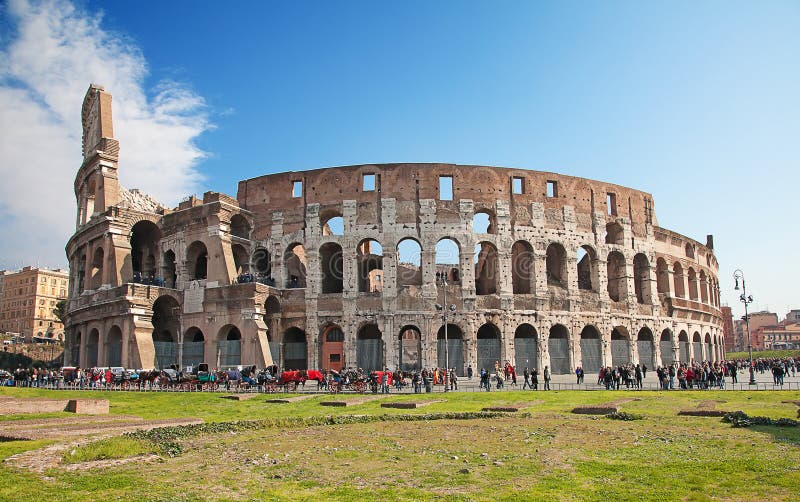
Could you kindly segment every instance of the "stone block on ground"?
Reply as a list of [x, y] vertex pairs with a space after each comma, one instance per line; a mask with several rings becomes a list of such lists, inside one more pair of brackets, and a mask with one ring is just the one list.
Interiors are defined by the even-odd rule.
[[611, 413], [615, 413], [619, 411], [619, 408], [615, 406], [601, 405], [595, 406], [580, 406], [573, 409], [571, 413], [576, 414], [601, 415], [606, 415]]
[[221, 398], [226, 399], [238, 401], [245, 401], [253, 398], [258, 396], [260, 394], [252, 393], [248, 393], [244, 394], [240, 394], [226, 395]]
[[302, 396], [297, 396], [286, 398], [277, 398], [269, 399], [265, 401], [266, 403], [277, 404], [286, 404], [304, 400], [309, 399], [316, 397], [315, 395], [300, 395]]
[[404, 402], [393, 402], [381, 403], [381, 407], [385, 408], [406, 409], [414, 409], [423, 407], [439, 402], [443, 402], [440, 400], [433, 400], [429, 401], [415, 402], [410, 401]]
[[91, 415], [104, 414], [109, 414], [109, 401], [106, 399], [70, 399], [65, 410], [78, 414], [87, 414]]

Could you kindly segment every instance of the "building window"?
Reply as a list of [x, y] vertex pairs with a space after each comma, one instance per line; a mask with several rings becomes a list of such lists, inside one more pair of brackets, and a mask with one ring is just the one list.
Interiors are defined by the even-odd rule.
[[520, 177], [512, 177], [512, 194], [524, 194], [524, 178]]
[[552, 180], [548, 180], [547, 183], [547, 197], [549, 198], [553, 198], [558, 196], [558, 189], [557, 182]]
[[363, 174], [363, 183], [362, 188], [364, 192], [372, 191], [376, 191], [376, 174]]
[[616, 193], [607, 193], [607, 207], [608, 215], [615, 216], [617, 215], [617, 208]]
[[302, 197], [303, 193], [303, 182], [299, 180], [296, 180], [292, 182], [292, 197], [294, 198], [298, 198]]
[[453, 176], [439, 176], [439, 200], [444, 200], [449, 201], [453, 200]]

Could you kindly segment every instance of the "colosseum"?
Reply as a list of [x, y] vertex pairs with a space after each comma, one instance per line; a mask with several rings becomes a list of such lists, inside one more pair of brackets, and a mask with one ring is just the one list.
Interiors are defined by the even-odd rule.
[[187, 199], [171, 210], [141, 192], [120, 187], [117, 175], [120, 146], [113, 133], [111, 94], [93, 84], [86, 94], [82, 111], [84, 159], [74, 184], [78, 208], [75, 232], [67, 244], [71, 283], [68, 305], [66, 365], [154, 368], [205, 362], [218, 367], [245, 365], [333, 369], [347, 367], [404, 369], [450, 365], [461, 375], [469, 368], [493, 368], [495, 360], [565, 375], [580, 365], [589, 373], [604, 365], [641, 362], [650, 367], [681, 361], [722, 359], [723, 345], [716, 260], [711, 235], [704, 244], [659, 226], [650, 194], [601, 181], [522, 169], [444, 164], [390, 164], [347, 166], [266, 175], [239, 182], [237, 197], [211, 192]]

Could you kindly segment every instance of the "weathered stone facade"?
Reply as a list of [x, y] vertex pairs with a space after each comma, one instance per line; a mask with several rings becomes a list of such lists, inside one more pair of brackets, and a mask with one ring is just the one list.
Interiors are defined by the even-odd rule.
[[[98, 146], [88, 150], [75, 185], [79, 204], [78, 229], [67, 245], [73, 283], [69, 305], [67, 363], [152, 367], [173, 360], [202, 359], [216, 365], [274, 363], [287, 368], [336, 368], [347, 366], [406, 368], [441, 365], [446, 361], [460, 373], [499, 361], [563, 373], [629, 361], [653, 366], [676, 360], [723, 358], [723, 343], [716, 261], [710, 237], [705, 245], [658, 226], [651, 195], [636, 190], [592, 180], [530, 170], [444, 164], [391, 164], [352, 166], [268, 175], [239, 182], [237, 199], [211, 192], [169, 211], [154, 203], [124, 204], [116, 179], [117, 145], [110, 127], [110, 95], [92, 86], [83, 109], [98, 101], [102, 134], [84, 141]], [[152, 274], [158, 285], [134, 284]], [[439, 304], [447, 311], [447, 343]]]

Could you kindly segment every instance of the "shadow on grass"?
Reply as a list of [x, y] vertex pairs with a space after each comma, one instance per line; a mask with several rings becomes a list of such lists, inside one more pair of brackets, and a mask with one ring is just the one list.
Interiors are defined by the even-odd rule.
[[796, 446], [800, 446], [800, 427], [761, 426], [750, 426], [748, 429], [772, 436], [773, 440], [780, 443], [787, 443]]

